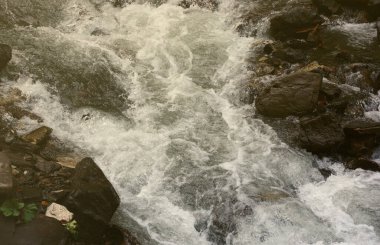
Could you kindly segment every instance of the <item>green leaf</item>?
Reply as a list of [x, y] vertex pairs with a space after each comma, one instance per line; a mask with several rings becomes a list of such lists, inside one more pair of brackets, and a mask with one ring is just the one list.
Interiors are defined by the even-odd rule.
[[7, 209], [3, 209], [1, 210], [3, 214], [3, 215], [7, 217], [12, 216], [13, 212], [11, 210]]
[[16, 217], [20, 215], [20, 211], [18, 210], [13, 210], [12, 212], [14, 217], [15, 216]]
[[24, 207], [24, 203], [21, 202], [17, 203], [17, 205], [18, 209], [22, 209]]
[[38, 208], [36, 204], [28, 204], [24, 207], [23, 212], [23, 219], [25, 223], [27, 223], [31, 221], [35, 218], [36, 214], [37, 214]]

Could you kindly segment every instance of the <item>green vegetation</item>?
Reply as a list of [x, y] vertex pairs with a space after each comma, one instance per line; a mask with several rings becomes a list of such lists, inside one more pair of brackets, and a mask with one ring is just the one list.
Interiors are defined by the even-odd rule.
[[76, 221], [74, 220], [71, 221], [63, 225], [65, 226], [65, 227], [71, 235], [75, 238], [78, 236], [78, 225]]
[[27, 223], [34, 219], [37, 213], [38, 209], [37, 205], [32, 203], [30, 204], [26, 204], [15, 199], [11, 199], [4, 201], [0, 207], [0, 213], [6, 217], [16, 217], [21, 218], [21, 220], [25, 223]]

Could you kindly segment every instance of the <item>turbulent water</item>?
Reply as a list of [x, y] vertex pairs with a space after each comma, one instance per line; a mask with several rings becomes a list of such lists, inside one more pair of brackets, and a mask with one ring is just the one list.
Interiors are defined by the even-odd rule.
[[[217, 12], [195, 7], [183, 9], [174, 0], [156, 7], [147, 3], [134, 3], [121, 8], [99, 1], [70, 0], [65, 3], [54, 24], [41, 22], [39, 26], [9, 28], [0, 32], [0, 41], [8, 43], [14, 48], [14, 57], [9, 69], [16, 75], [9, 77], [3, 87], [3, 91], [12, 86], [21, 89], [28, 98], [24, 105], [44, 118], [44, 124], [54, 128], [54, 135], [94, 157], [114, 185], [122, 199], [122, 203], [113, 221], [137, 234], [144, 244], [174, 244], [178, 245], [213, 244], [380, 244], [380, 174], [363, 171], [344, 171], [340, 164], [314, 159], [311, 155], [292, 149], [280, 141], [273, 130], [259, 119], [253, 119], [254, 106], [241, 103], [241, 90], [251, 75], [245, 60], [253, 47], [265, 39], [265, 19], [255, 26], [259, 34], [254, 38], [240, 37], [234, 30], [234, 17], [240, 9], [239, 2], [228, 0], [222, 1]], [[331, 166], [338, 174], [324, 180], [315, 167], [317, 164]], [[19, 132], [36, 126], [36, 122], [24, 119]]]

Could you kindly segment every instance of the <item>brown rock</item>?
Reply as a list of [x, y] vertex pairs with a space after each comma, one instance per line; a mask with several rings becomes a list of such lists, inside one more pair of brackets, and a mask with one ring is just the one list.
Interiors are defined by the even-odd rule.
[[22, 139], [35, 145], [40, 145], [46, 142], [52, 132], [52, 129], [48, 127], [44, 126], [41, 126], [43, 127], [38, 128], [27, 134], [23, 136], [22, 135]]
[[259, 113], [271, 117], [286, 117], [292, 115], [304, 115], [311, 112], [316, 108], [322, 81], [322, 76], [319, 74], [307, 72], [299, 72], [288, 75], [276, 80], [267, 88], [263, 92], [259, 94], [256, 100], [256, 107]]
[[377, 162], [367, 159], [363, 158], [359, 158], [348, 162], [346, 165], [347, 168], [352, 169], [356, 169], [360, 168], [360, 169], [373, 171], [380, 172], [380, 166]]

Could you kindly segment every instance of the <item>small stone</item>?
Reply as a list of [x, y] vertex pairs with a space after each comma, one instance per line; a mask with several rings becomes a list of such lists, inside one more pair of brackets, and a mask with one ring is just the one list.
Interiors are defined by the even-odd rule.
[[56, 219], [59, 221], [70, 222], [73, 218], [73, 213], [70, 212], [66, 207], [56, 203], [52, 203], [47, 209], [45, 215]]
[[49, 137], [52, 132], [52, 129], [48, 127], [44, 126], [34, 130], [31, 132], [23, 136], [22, 135], [22, 139], [26, 141], [35, 145], [39, 145], [44, 143]]
[[57, 157], [57, 160], [58, 164], [59, 164], [65, 167], [71, 168], [75, 168], [78, 163], [79, 162], [75, 159], [71, 157], [65, 157], [61, 156], [63, 157]]

